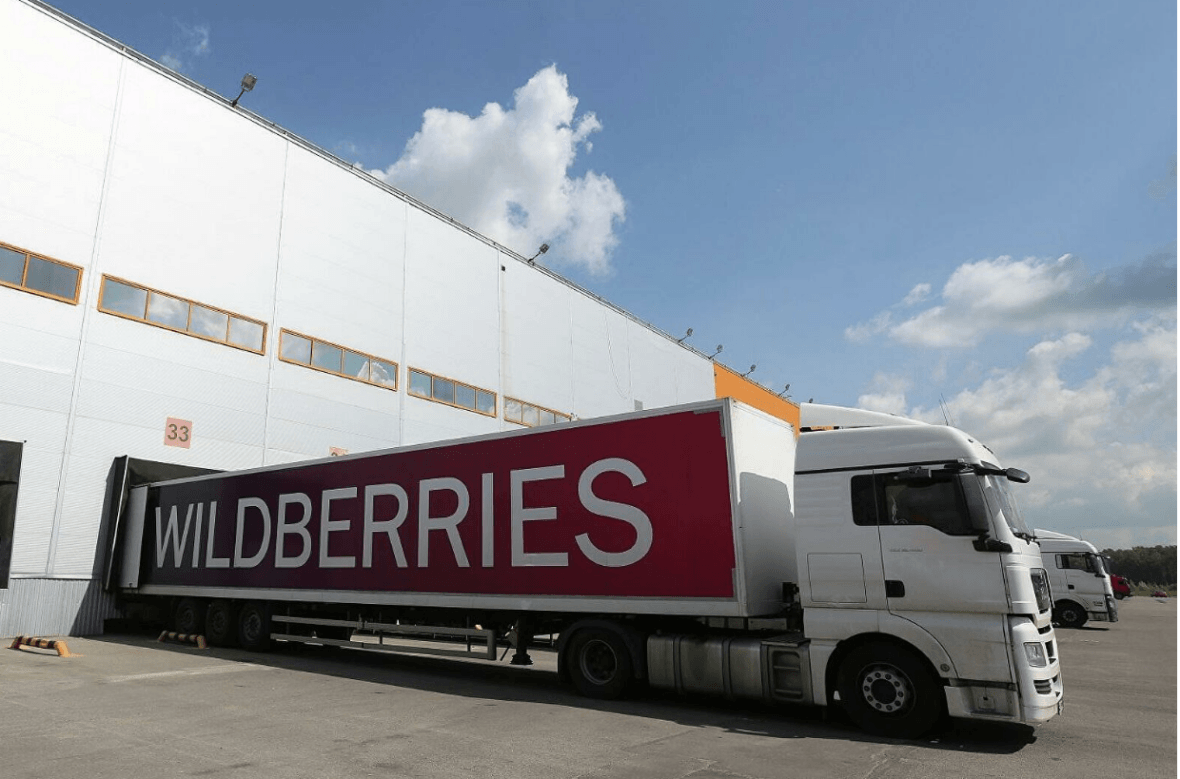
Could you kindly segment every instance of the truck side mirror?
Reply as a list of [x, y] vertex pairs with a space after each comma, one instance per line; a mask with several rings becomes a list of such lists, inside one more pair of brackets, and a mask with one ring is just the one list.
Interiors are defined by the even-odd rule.
[[1004, 471], [1007, 480], [1023, 484], [1029, 483], [1030, 479], [1030, 475], [1026, 472], [1022, 470], [1014, 468], [1009, 468]]

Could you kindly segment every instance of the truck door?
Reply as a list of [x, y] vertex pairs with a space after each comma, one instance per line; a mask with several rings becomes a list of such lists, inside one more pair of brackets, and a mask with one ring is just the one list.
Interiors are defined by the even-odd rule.
[[998, 552], [978, 551], [974, 544], [979, 532], [974, 527], [962, 481], [964, 477], [954, 474], [915, 475], [911, 471], [877, 471], [858, 486], [863, 490], [872, 489], [880, 540], [884, 585], [889, 611], [896, 613], [933, 612], [978, 612], [994, 614], [1007, 612], [1007, 596], [1001, 558]]
[[879, 534], [874, 518], [867, 519], [863, 507], [853, 506], [849, 517], [849, 475], [843, 472], [799, 475], [796, 480], [796, 545], [805, 553], [800, 555], [800, 579], [807, 605], [820, 608], [878, 610], [885, 608]]
[[1065, 583], [1065, 592], [1054, 594], [1058, 597], [1072, 596], [1080, 601], [1088, 610], [1092, 606], [1091, 599], [1102, 601], [1105, 595], [1103, 578], [1099, 574], [1092, 555], [1081, 552], [1059, 553], [1054, 555], [1056, 566], [1060, 569], [1061, 577]]

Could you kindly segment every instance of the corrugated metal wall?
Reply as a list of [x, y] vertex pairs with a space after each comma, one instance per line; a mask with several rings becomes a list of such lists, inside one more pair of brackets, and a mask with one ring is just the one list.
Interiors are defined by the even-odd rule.
[[41, 578], [10, 579], [8, 589], [0, 589], [0, 636], [8, 637], [18, 635], [41, 636], [75, 635], [80, 636], [102, 634], [104, 620], [117, 615], [112, 598], [101, 591], [100, 583], [92, 580]]

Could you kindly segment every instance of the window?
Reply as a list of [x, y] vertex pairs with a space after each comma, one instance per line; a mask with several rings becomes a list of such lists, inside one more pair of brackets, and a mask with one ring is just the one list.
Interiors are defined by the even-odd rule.
[[409, 368], [409, 394], [426, 399], [469, 410], [487, 416], [496, 416], [497, 410], [496, 394], [474, 386], [416, 369]]
[[261, 354], [265, 352], [266, 323], [108, 276], [104, 276], [98, 307], [101, 311], [125, 318], [133, 319], [167, 329]]
[[505, 397], [505, 411], [504, 416], [505, 420], [530, 427], [548, 425], [571, 421], [573, 416], [534, 405], [518, 399]]
[[81, 268], [59, 261], [33, 254], [19, 248], [0, 243], [0, 284], [76, 305], [80, 292]]
[[1089, 573], [1098, 573], [1093, 556], [1083, 553], [1056, 554], [1056, 564], [1059, 569], [1065, 569], [1080, 570]]
[[397, 390], [398, 363], [353, 350], [292, 331], [283, 329], [280, 336], [279, 358], [283, 361], [301, 365], [316, 370], [394, 390]]
[[914, 476], [906, 471], [886, 474], [854, 476], [851, 481], [851, 498], [854, 522], [858, 525], [927, 525], [950, 535], [972, 535], [976, 532], [959, 477], [952, 475], [929, 477]]

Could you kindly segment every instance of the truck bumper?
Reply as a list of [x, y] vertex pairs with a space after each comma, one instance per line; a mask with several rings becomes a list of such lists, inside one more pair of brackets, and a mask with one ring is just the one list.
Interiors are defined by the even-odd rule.
[[1096, 609], [1088, 611], [1089, 617], [1092, 621], [1108, 622], [1113, 623], [1118, 621], [1118, 612], [1117, 603], [1112, 596], [1106, 596], [1105, 609]]
[[[1015, 683], [977, 682], [962, 680], [953, 682], [945, 688], [948, 714], [954, 716], [1015, 722], [1037, 725], [1047, 721], [1061, 712], [1063, 705], [1063, 687], [1054, 631], [1049, 627], [1040, 628], [1026, 617], [1009, 617], [1010, 626], [1012, 664], [1017, 677]], [[1043, 664], [1034, 666], [1025, 648], [1026, 644], [1039, 645]]]

